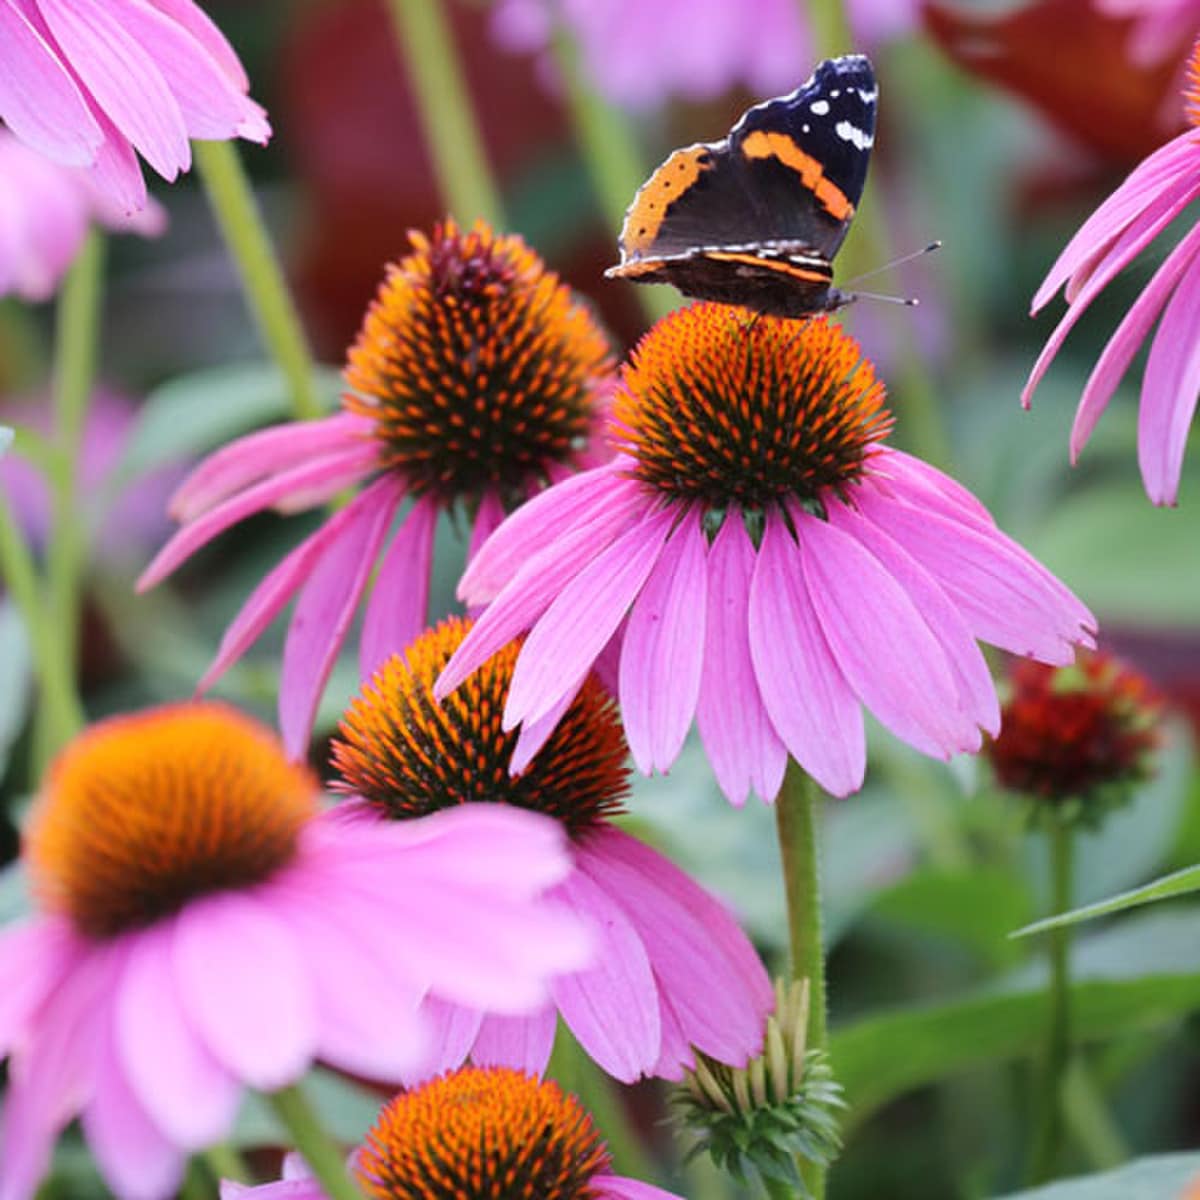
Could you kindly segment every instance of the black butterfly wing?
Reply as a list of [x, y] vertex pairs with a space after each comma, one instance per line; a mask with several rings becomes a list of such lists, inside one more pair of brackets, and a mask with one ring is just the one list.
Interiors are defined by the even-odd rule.
[[692, 254], [701, 249], [785, 243], [810, 247], [830, 259], [841, 243], [863, 189], [874, 134], [877, 93], [872, 67], [863, 55], [823, 61], [810, 80], [788, 96], [766, 102], [748, 110], [723, 142], [695, 144], [675, 151], [639, 190], [627, 213], [620, 240], [623, 267], [644, 259], [668, 259]]

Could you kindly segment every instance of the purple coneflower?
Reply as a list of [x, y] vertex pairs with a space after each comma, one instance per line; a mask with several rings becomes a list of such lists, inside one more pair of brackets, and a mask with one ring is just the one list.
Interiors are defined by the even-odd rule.
[[[466, 233], [448, 221], [429, 238], [412, 233], [413, 252], [390, 269], [350, 354], [342, 413], [323, 420], [284, 424], [240, 439], [208, 458], [176, 492], [170, 511], [184, 525], [141, 576], [139, 589], [156, 584], [219, 533], [252, 514], [271, 507], [288, 513], [323, 504], [348, 486], [371, 482], [267, 575], [231, 624], [199, 688], [205, 689], [252, 644], [294, 595], [298, 595], [283, 654], [279, 720], [289, 753], [303, 754], [321, 693], [380, 555], [382, 559], [363, 625], [359, 662], [364, 676], [425, 627], [435, 524], [442, 509], [464, 508], [473, 519], [472, 550], [500, 523], [506, 511], [589, 460], [589, 440], [611, 392], [613, 365], [607, 340], [588, 309], [517, 236], [496, 237], [483, 223]], [[394, 517], [409, 497], [413, 502], [385, 553]]]
[[241, 137], [265, 144], [271, 132], [264, 110], [248, 97], [249, 82], [235, 53], [212, 21], [190, 0], [0, 0], [0, 119], [26, 144], [64, 166], [89, 167], [93, 182], [124, 214], [138, 211], [146, 204], [146, 191], [137, 157], [139, 153], [161, 177], [172, 181], [192, 164], [189, 139], [224, 140]]
[[[1178, 241], [1124, 317], [1093, 368], [1080, 399], [1070, 439], [1071, 461], [1077, 458], [1137, 352], [1158, 321], [1143, 376], [1138, 421], [1138, 457], [1145, 489], [1155, 505], [1175, 504], [1187, 439], [1200, 390], [1200, 226], [1198, 222]], [[1188, 67], [1187, 111], [1192, 127], [1147, 157], [1085, 222], [1065, 248], [1033, 299], [1032, 312], [1037, 313], [1061, 287], [1069, 307], [1039, 356], [1021, 397], [1025, 406], [1072, 328], [1099, 293], [1151, 243], [1200, 193], [1200, 46], [1198, 42]]]
[[[611, 1174], [611, 1158], [592, 1119], [575, 1097], [564, 1093], [557, 1084], [508, 1069], [465, 1068], [395, 1097], [383, 1110], [350, 1161], [350, 1171], [364, 1195], [372, 1200], [451, 1196], [458, 1200], [677, 1200], [681, 1199], [640, 1181]], [[221, 1200], [325, 1200], [325, 1193], [296, 1156], [288, 1156], [282, 1182], [253, 1188], [224, 1182]]]
[[[10, 1058], [0, 1175], [1, 1200], [27, 1200], [36, 1189], [58, 1132], [76, 1115], [111, 1190], [128, 1200], [163, 1200], [177, 1189], [187, 1156], [226, 1137], [244, 1086], [271, 1091], [295, 1082], [317, 1058], [355, 1074], [385, 1081], [420, 1068], [433, 1049], [419, 1006], [428, 993], [450, 1002], [526, 1012], [544, 1005], [549, 977], [586, 961], [587, 935], [570, 915], [541, 897], [571, 869], [557, 826], [528, 812], [481, 806], [387, 827], [348, 823], [320, 810], [317, 784], [307, 771], [289, 763], [269, 730], [223, 706], [191, 703], [109, 720], [84, 733], [57, 760], [39, 804], [24, 850], [43, 911], [0, 934], [0, 1054]], [[387, 937], [377, 936], [381, 914], [387, 914]]]
[[574, 870], [550, 894], [595, 929], [599, 950], [594, 965], [551, 983], [551, 1003], [529, 1017], [504, 1016], [487, 1005], [468, 1007], [432, 1001], [426, 1011], [442, 1036], [434, 1070], [458, 1066], [469, 1053], [477, 1064], [500, 1064], [540, 1073], [550, 1057], [558, 1013], [596, 1063], [626, 1083], [650, 1074], [679, 1079], [697, 1050], [737, 1067], [758, 1051], [774, 996], [763, 967], [745, 936], [725, 908], [662, 855], [613, 824], [628, 790], [627, 751], [615, 705], [597, 678], [588, 678], [560, 717], [534, 740], [548, 739], [530, 764], [516, 733], [503, 730], [501, 716], [517, 655], [515, 643], [496, 655], [457, 693], [440, 704], [433, 698], [433, 683], [470, 628], [469, 620], [444, 621], [383, 665], [348, 709], [333, 744], [334, 788], [356, 797], [347, 807], [377, 825], [380, 819], [402, 822], [447, 808], [501, 806], [527, 808], [558, 820], [569, 836]]
[[502, 525], [471, 562], [458, 589], [468, 605], [489, 605], [438, 681], [436, 695], [448, 696], [500, 647], [526, 631], [505, 709], [504, 728], [545, 724], [567, 703], [604, 649], [620, 637], [618, 695], [633, 758], [645, 774], [672, 766], [694, 717], [719, 781], [730, 801], [741, 805], [751, 788], [770, 800], [779, 790], [789, 752], [826, 789], [841, 796], [860, 788], [865, 768], [864, 706], [898, 737], [940, 759], [981, 747], [981, 731], [998, 728], [997, 695], [976, 638], [1052, 663], [1070, 662], [1075, 643], [1091, 644], [1094, 618], [1066, 587], [1002, 532], [975, 498], [939, 471], [882, 443], [891, 425], [882, 385], [852, 339], [826, 318], [799, 323], [746, 316], [725, 306], [701, 305], [674, 313], [649, 331], [630, 361], [615, 403], [612, 435], [622, 453], [614, 460], [551, 489]]

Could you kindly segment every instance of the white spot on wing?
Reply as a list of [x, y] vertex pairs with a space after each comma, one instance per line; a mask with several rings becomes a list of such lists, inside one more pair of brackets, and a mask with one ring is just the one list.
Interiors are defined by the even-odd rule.
[[835, 127], [836, 134], [843, 140], [851, 143], [860, 151], [873, 147], [874, 138], [852, 124], [848, 121], [841, 121]]
[[830, 111], [830, 105], [828, 101], [821, 99], [813, 102], [810, 106], [811, 112], [819, 116], [827, 115]]
[[878, 88], [870, 89], [857, 89], [860, 97], [863, 102], [869, 105], [874, 103], [878, 97]]

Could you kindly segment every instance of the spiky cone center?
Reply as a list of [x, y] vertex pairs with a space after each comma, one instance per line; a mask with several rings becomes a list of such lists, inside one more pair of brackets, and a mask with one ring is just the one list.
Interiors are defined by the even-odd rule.
[[552, 1081], [542, 1081], [509, 1068], [465, 1068], [396, 1097], [383, 1110], [355, 1159], [354, 1174], [370, 1200], [584, 1200], [594, 1195], [590, 1181], [609, 1167], [609, 1157], [590, 1116]]
[[1194, 128], [1200, 128], [1200, 39], [1197, 40], [1193, 47], [1186, 69], [1186, 76], [1184, 89], [1185, 111], [1187, 119]]
[[186, 703], [106, 720], [85, 731], [56, 759], [37, 803], [25, 841], [37, 896], [48, 909], [66, 914], [83, 934], [102, 939], [154, 923], [202, 895], [260, 884], [294, 859], [302, 827], [318, 812], [319, 784], [307, 770], [288, 762], [275, 736], [265, 727], [222, 704]]
[[853, 339], [824, 316], [800, 322], [762, 316], [751, 319], [729, 305], [701, 304], [677, 311], [657, 323], [639, 343], [622, 375], [613, 409], [613, 440], [636, 461], [631, 471], [649, 486], [673, 498], [702, 504], [714, 512], [735, 505], [757, 512], [793, 500], [809, 508], [819, 508], [824, 492], [840, 494], [864, 472], [870, 447], [885, 437], [891, 426], [883, 385]]
[[384, 818], [414, 818], [467, 802], [504, 802], [558, 819], [573, 837], [580, 837], [601, 820], [620, 811], [629, 790], [625, 743], [617, 707], [597, 679], [589, 678], [545, 745], [520, 775], [509, 771], [519, 732], [503, 730], [503, 709], [520, 647], [515, 641], [492, 657], [459, 688], [440, 703], [433, 696], [434, 683], [473, 625], [469, 619], [449, 618], [423, 634], [401, 655], [393, 655], [379, 668], [346, 710], [331, 749], [337, 777], [333, 788], [360, 796]]
[[1019, 661], [1010, 675], [1008, 701], [1003, 705], [1001, 733], [984, 748], [1000, 786], [1051, 806], [1124, 798], [1134, 784], [1148, 777], [1153, 768], [1153, 753], [1160, 743], [1162, 702], [1148, 680], [1106, 653], [1081, 653], [1074, 666], [1056, 668], [1028, 660]]
[[482, 221], [466, 232], [448, 219], [428, 236], [410, 231], [411, 253], [390, 266], [347, 358], [345, 408], [373, 420], [382, 466], [402, 472], [413, 493], [433, 493], [447, 502], [476, 499], [484, 489], [495, 488], [515, 504], [546, 479], [549, 466], [569, 462], [590, 436], [598, 398], [608, 387], [615, 369], [608, 340], [589, 310], [518, 236], [497, 236]]

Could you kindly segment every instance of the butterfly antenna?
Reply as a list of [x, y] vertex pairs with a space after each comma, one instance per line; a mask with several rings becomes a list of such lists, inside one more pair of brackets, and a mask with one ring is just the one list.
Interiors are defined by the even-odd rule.
[[[858, 282], [875, 276], [940, 249], [943, 244], [939, 239], [930, 243], [921, 249], [907, 254], [844, 282], [843, 286], [851, 287]], [[858, 293], [863, 296], [867, 293]]]
[[906, 307], [919, 307], [919, 300], [915, 297], [904, 297], [886, 294], [858, 291], [847, 294], [852, 300], [869, 299], [894, 304]]

